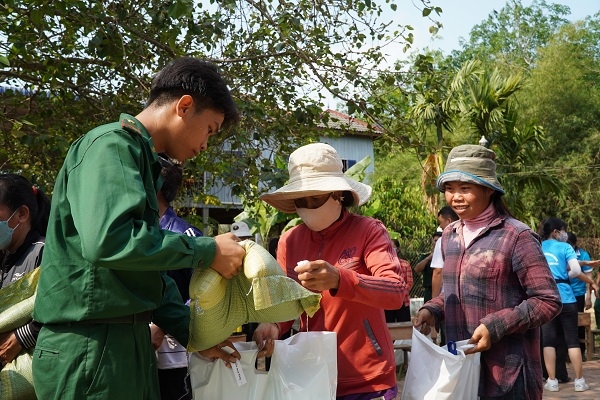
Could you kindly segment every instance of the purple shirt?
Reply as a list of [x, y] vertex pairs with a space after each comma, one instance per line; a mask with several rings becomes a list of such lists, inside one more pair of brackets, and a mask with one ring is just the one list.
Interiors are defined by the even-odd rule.
[[[202, 232], [195, 227], [176, 215], [173, 209], [169, 207], [160, 219], [160, 228], [166, 230], [178, 233], [183, 233], [191, 237], [203, 236]], [[175, 282], [184, 302], [190, 298], [189, 293], [189, 284], [194, 268], [182, 268], [184, 269], [171, 270], [167, 271], [167, 275], [172, 278]]]

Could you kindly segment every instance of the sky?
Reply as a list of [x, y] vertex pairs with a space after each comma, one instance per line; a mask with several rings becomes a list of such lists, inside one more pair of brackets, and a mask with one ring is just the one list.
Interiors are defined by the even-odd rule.
[[[443, 11], [440, 16], [435, 16], [443, 25], [438, 34], [439, 38], [432, 40], [428, 30], [431, 23], [427, 18], [423, 18], [420, 11], [413, 5], [422, 3], [417, 0], [397, 0], [400, 18], [397, 22], [403, 24], [410, 24], [414, 27], [415, 42], [412, 47], [422, 49], [426, 47], [443, 50], [445, 54], [449, 54], [451, 50], [459, 49], [459, 36], [468, 39], [471, 28], [485, 20], [493, 10], [499, 10], [505, 6], [507, 0], [431, 0], [432, 5], [441, 7]], [[568, 6], [571, 10], [571, 14], [566, 18], [572, 21], [580, 20], [588, 16], [600, 11], [600, 0], [545, 0], [549, 4], [560, 4]], [[532, 5], [533, 0], [522, 0], [521, 3], [525, 6]]]
[[[422, 3], [418, 0], [395, 0], [398, 7], [397, 12], [388, 16], [383, 15], [382, 20], [393, 18], [396, 24], [409, 25], [413, 27], [414, 42], [412, 46], [412, 51], [421, 50], [427, 47], [434, 49], [441, 49], [447, 56], [452, 50], [460, 49], [459, 41], [460, 37], [468, 40], [470, 30], [476, 25], [484, 21], [495, 10], [500, 11], [506, 4], [508, 0], [430, 0], [432, 6], [442, 7], [443, 12], [439, 15], [432, 13], [436, 20], [442, 23], [442, 27], [434, 39], [429, 32], [429, 28], [432, 24], [430, 19], [422, 17]], [[600, 11], [600, 0], [545, 0], [549, 4], [559, 4], [568, 6], [572, 13], [565, 18], [571, 21], [581, 20]], [[387, 61], [392, 66], [398, 59], [406, 59], [409, 53], [404, 53], [401, 45], [392, 45], [383, 51], [388, 54]], [[328, 93], [324, 91], [325, 99], [325, 108], [336, 108], [337, 101]], [[521, 0], [522, 6], [530, 6], [534, 0]], [[382, 5], [384, 0], [378, 0]], [[386, 11], [386, 6], [381, 7]]]

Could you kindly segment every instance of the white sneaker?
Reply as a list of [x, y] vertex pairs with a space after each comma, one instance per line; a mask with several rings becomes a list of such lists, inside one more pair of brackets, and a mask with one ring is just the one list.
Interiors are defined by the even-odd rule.
[[559, 391], [558, 382], [558, 380], [557, 379], [551, 380], [552, 379], [547, 379], [546, 384], [545, 382], [544, 389], [545, 389], [552, 392], [556, 392]]
[[586, 383], [584, 378], [580, 378], [582, 379], [575, 379], [574, 383], [575, 391], [577, 392], [581, 392], [585, 391], [589, 389], [589, 387]]

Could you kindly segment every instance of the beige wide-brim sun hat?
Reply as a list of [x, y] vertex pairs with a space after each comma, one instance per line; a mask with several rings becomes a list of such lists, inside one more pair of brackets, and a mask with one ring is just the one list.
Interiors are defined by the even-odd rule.
[[284, 213], [293, 213], [297, 211], [294, 203], [294, 199], [340, 191], [348, 191], [352, 193], [356, 205], [364, 205], [370, 197], [372, 190], [370, 186], [349, 178], [344, 174], [342, 161], [335, 149], [330, 145], [322, 143], [315, 143], [299, 147], [289, 156], [288, 169], [290, 178], [286, 185], [271, 193], [260, 195], [261, 199]]

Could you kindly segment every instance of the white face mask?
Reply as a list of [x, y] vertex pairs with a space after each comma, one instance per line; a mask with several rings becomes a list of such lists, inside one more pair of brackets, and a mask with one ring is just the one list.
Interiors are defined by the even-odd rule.
[[328, 227], [340, 217], [342, 206], [340, 202], [332, 197], [329, 197], [327, 201], [320, 207], [315, 209], [301, 208], [297, 208], [296, 211], [308, 228], [316, 232], [322, 231]]
[[568, 235], [566, 231], [559, 231], [559, 234], [557, 238], [556, 239], [561, 242], [566, 242], [568, 238]]

